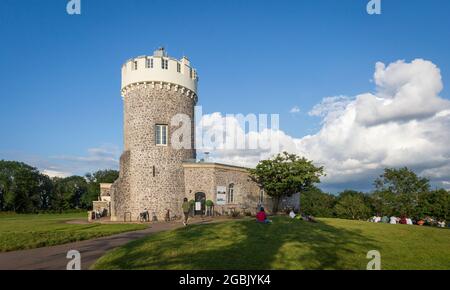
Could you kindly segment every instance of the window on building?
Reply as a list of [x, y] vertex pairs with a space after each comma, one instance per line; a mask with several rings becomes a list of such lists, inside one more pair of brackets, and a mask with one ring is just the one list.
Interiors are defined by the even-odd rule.
[[230, 184], [228, 188], [227, 199], [227, 203], [234, 203], [234, 184]]
[[177, 63], [177, 72], [180, 73], [181, 73], [181, 64], [179, 63]]
[[133, 68], [132, 66], [133, 70], [137, 70], [138, 68], [138, 62], [136, 61], [133, 62]]
[[153, 68], [153, 58], [147, 58], [146, 61], [146, 68]]
[[156, 145], [161, 146], [167, 146], [168, 144], [168, 125], [158, 124], [157, 124], [155, 129], [156, 141]]
[[166, 69], [167, 71], [168, 67], [168, 60], [163, 58], [161, 60], [162, 69]]
[[193, 78], [193, 70], [194, 69], [190, 68], [190, 78]]
[[259, 193], [259, 202], [260, 204], [264, 203], [264, 189], [261, 189]]

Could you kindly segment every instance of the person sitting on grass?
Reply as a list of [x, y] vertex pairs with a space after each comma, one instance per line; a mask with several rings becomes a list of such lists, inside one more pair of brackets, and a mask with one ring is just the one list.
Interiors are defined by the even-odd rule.
[[257, 222], [264, 223], [271, 223], [272, 221], [268, 219], [264, 209], [262, 206], [261, 208], [257, 215], [256, 216]]
[[397, 217], [393, 216], [391, 216], [390, 219], [390, 224], [397, 224]]

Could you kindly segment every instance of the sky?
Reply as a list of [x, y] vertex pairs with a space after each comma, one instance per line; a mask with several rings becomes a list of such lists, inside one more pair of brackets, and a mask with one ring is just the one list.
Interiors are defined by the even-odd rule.
[[[450, 2], [446, 0], [382, 0], [382, 15], [369, 15], [366, 10], [367, 0], [303, 0], [299, 1], [229, 0], [212, 1], [100, 0], [81, 0], [81, 15], [69, 15], [66, 11], [67, 0], [0, 0], [0, 109], [0, 159], [23, 161], [52, 176], [63, 176], [110, 168], [118, 169], [118, 159], [123, 149], [122, 104], [120, 93], [120, 70], [123, 63], [131, 57], [153, 53], [156, 48], [164, 46], [172, 57], [188, 56], [199, 75], [199, 103], [202, 107], [206, 128], [215, 122], [222, 122], [225, 114], [280, 114], [280, 130], [271, 137], [280, 143], [282, 149], [305, 156], [324, 166], [327, 174], [321, 185], [324, 190], [335, 192], [348, 188], [371, 191], [374, 178], [386, 167], [409, 167], [432, 180], [434, 186], [450, 188], [450, 113], [448, 85], [450, 81]], [[267, 150], [253, 151], [218, 151], [210, 155], [217, 162], [225, 161], [253, 167], [260, 158], [269, 157]]]

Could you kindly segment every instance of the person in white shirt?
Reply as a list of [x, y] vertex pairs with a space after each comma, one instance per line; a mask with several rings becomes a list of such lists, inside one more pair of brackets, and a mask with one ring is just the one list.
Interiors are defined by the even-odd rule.
[[390, 217], [390, 224], [397, 224], [397, 218], [395, 216], [391, 216], [393, 217]]
[[407, 218], [406, 221], [407, 221], [407, 225], [413, 225], [413, 223], [411, 219], [412, 218]]

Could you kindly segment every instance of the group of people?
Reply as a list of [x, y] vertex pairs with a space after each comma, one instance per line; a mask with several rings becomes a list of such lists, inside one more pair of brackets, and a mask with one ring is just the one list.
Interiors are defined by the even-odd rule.
[[369, 221], [371, 222], [378, 223], [400, 224], [411, 225], [417, 225], [421, 226], [425, 225], [436, 226], [444, 228], [446, 226], [446, 222], [443, 220], [437, 221], [432, 218], [428, 217], [416, 221], [411, 219], [411, 218], [404, 216], [400, 217], [392, 216], [391, 217], [385, 216], [382, 217], [377, 215], [372, 217]]
[[[309, 215], [300, 215], [302, 214], [297, 215], [292, 209], [289, 214], [289, 216], [291, 219], [295, 219], [302, 220], [315, 223], [316, 222], [317, 222], [313, 216]], [[256, 221], [262, 223], [267, 223], [265, 224], [272, 223], [272, 221], [267, 218], [267, 215], [263, 207], [261, 207], [259, 212], [257, 213], [256, 217]]]
[[98, 209], [93, 212], [94, 214], [94, 219], [101, 219], [101, 218], [106, 216], [107, 214], [107, 209], [103, 208], [102, 209]]

